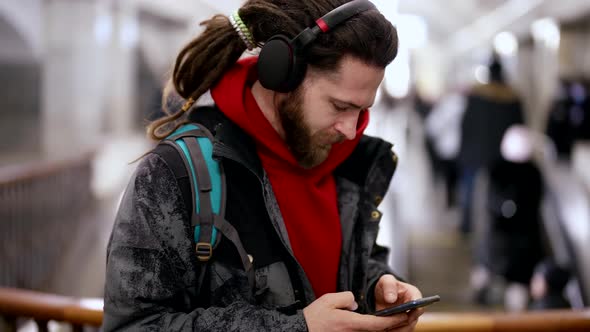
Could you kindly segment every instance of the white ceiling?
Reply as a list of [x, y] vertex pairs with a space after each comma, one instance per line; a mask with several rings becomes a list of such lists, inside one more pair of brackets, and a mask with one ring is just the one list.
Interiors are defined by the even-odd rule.
[[473, 0], [469, 1], [461, 0], [449, 0], [445, 1], [425, 0], [420, 1], [402, 0], [400, 7], [400, 12], [412, 13], [423, 16], [428, 23], [430, 37], [432, 41], [446, 48], [453, 53], [458, 54], [471, 51], [481, 45], [488, 44], [496, 34], [502, 31], [510, 31], [521, 39], [530, 35], [530, 27], [535, 20], [546, 17], [552, 17], [559, 21], [568, 21], [586, 13], [590, 12], [590, 1], [584, 0]]
[[[558, 20], [568, 20], [577, 16], [590, 12], [590, 0], [398, 0], [398, 12], [405, 14], [413, 14], [423, 17], [428, 26], [429, 41], [445, 48], [452, 54], [462, 54], [490, 41], [497, 32], [504, 31], [512, 31], [518, 36], [526, 36], [529, 32], [531, 23], [536, 19], [548, 16], [554, 17]], [[214, 12], [229, 14], [241, 5], [244, 0], [172, 0], [168, 1], [154, 0], [131, 0], [145, 8], [164, 15], [199, 21]], [[373, 0], [384, 12], [397, 1], [387, 0]]]

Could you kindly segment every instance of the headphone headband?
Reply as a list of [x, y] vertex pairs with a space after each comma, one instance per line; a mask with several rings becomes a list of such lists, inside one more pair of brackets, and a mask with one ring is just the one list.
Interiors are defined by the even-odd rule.
[[[347, 20], [353, 16], [362, 12], [372, 9], [376, 8], [374, 4], [369, 1], [365, 0], [354, 0], [338, 7], [334, 9], [317, 20], [316, 23], [320, 28], [323, 32], [327, 32], [328, 30], [333, 28], [337, 25]], [[325, 31], [321, 24], [325, 24], [326, 26]]]
[[365, 11], [376, 8], [374, 4], [367, 0], [354, 0], [344, 4], [332, 10], [320, 18], [316, 20], [316, 25], [307, 28], [297, 35], [291, 42], [297, 47], [297, 51], [301, 52], [304, 48], [316, 39], [320, 33], [325, 33], [354, 16]]

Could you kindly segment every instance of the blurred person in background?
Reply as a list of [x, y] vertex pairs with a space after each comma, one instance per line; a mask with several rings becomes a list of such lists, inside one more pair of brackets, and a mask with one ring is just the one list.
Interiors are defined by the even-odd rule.
[[430, 164], [430, 166], [435, 182], [445, 175], [445, 165], [444, 161], [440, 156], [437, 150], [436, 143], [437, 145], [436, 138], [429, 134], [427, 126], [427, 121], [430, 117], [436, 105], [436, 101], [431, 101], [422, 96], [422, 95], [417, 88], [412, 99], [414, 111], [418, 114], [425, 132], [424, 143]]
[[570, 279], [571, 275], [570, 270], [557, 264], [552, 259], [545, 259], [536, 266], [530, 285], [530, 291], [532, 300], [529, 306], [529, 310], [537, 310], [558, 309], [571, 308], [570, 302], [565, 298], [565, 289]]
[[590, 139], [590, 98], [588, 98], [588, 92], [587, 85], [580, 79], [564, 80], [560, 82], [559, 90], [550, 112], [546, 130], [547, 134], [554, 142], [559, 158], [565, 161], [569, 161], [571, 157], [572, 149], [576, 141], [584, 139], [586, 140]]
[[[504, 296], [504, 307], [510, 311], [520, 311], [526, 309], [529, 298], [528, 294], [529, 284], [535, 268], [545, 253], [542, 241], [542, 226], [540, 209], [544, 185], [540, 171], [533, 161], [534, 142], [530, 130], [522, 126], [514, 126], [507, 130], [501, 145], [502, 158], [490, 165], [486, 204], [490, 225], [483, 225], [484, 235], [483, 241], [477, 243], [478, 265], [475, 270], [480, 274], [480, 280], [475, 280], [473, 285], [479, 302], [486, 305], [493, 276], [499, 276], [506, 285]], [[481, 280], [481, 274], [487, 276]]]
[[[182, 108], [152, 123], [147, 131], [155, 140], [165, 139], [185, 122], [202, 125], [213, 134], [213, 156], [224, 169], [227, 192], [224, 221], [236, 230], [233, 238], [224, 234], [205, 264], [198, 262], [191, 218], [193, 203], [187, 176], [175, 177], [179, 165], [184, 166], [177, 151], [162, 144], [143, 158], [123, 197], [108, 247], [103, 330], [230, 331], [367, 331], [371, 330], [412, 331], [423, 309], [381, 318], [367, 313], [421, 297], [419, 289], [398, 279], [387, 265], [387, 249], [375, 244], [381, 215], [377, 208], [390, 183], [396, 165], [390, 143], [363, 135], [375, 96], [387, 66], [397, 55], [397, 32], [390, 22], [368, 1], [288, 0], [250, 0], [228, 18], [220, 14], [205, 22], [206, 30], [179, 53], [171, 80], [175, 87], [166, 97], [184, 99]], [[192, 106], [209, 89], [215, 105], [206, 108]], [[244, 51], [263, 45], [260, 56], [239, 59]], [[236, 240], [237, 236], [248, 256], [245, 261]]]
[[439, 165], [440, 169], [434, 171], [441, 173], [445, 183], [447, 208], [456, 205], [456, 188], [458, 177], [457, 163], [456, 161], [460, 146], [460, 131], [461, 121], [466, 104], [466, 99], [463, 93], [457, 92], [452, 92], [442, 98], [436, 103], [425, 121], [425, 129], [428, 140], [432, 142], [433, 150], [439, 161]]
[[514, 90], [507, 83], [499, 57], [494, 53], [489, 68], [489, 83], [476, 85], [468, 92], [466, 106], [461, 124], [460, 145], [457, 163], [460, 169], [462, 217], [460, 228], [461, 234], [470, 234], [472, 226], [471, 216], [475, 179], [478, 171], [488, 168], [500, 159], [500, 143], [507, 128], [514, 124], [523, 124], [523, 112], [521, 100]]

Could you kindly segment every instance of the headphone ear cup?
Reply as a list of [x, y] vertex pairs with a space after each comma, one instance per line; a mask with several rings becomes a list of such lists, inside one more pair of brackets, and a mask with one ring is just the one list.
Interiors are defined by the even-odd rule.
[[297, 55], [297, 52], [295, 52], [292, 58], [293, 60], [292, 69], [288, 78], [286, 82], [284, 83], [282, 92], [289, 92], [295, 90], [301, 83], [304, 79], [307, 67], [307, 63], [305, 59], [303, 54]]
[[278, 92], [288, 92], [294, 90], [301, 81], [305, 73], [305, 65], [302, 65], [300, 59], [296, 56], [297, 51], [292, 44], [288, 37], [281, 35], [275, 35], [268, 40], [263, 46], [259, 55], [257, 66], [258, 70], [258, 78], [263, 87]]

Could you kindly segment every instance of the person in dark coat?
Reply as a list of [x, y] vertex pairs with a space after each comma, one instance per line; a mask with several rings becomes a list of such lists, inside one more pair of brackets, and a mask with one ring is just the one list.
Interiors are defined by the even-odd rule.
[[465, 234], [470, 233], [472, 226], [471, 217], [474, 183], [478, 171], [489, 167], [500, 159], [500, 143], [507, 128], [513, 125], [523, 123], [523, 114], [521, 100], [514, 90], [508, 85], [504, 77], [503, 69], [498, 57], [494, 56], [489, 67], [490, 83], [477, 85], [468, 93], [466, 106], [461, 125], [461, 139], [458, 160], [462, 193], [462, 206], [463, 214], [460, 226], [460, 231]]
[[505, 160], [500, 160], [490, 167], [490, 182], [487, 203], [487, 207], [491, 217], [490, 222], [487, 243], [489, 255], [486, 262], [492, 272], [503, 277], [509, 283], [516, 282], [527, 286], [535, 267], [543, 255], [543, 250], [541, 238], [541, 227], [540, 206], [543, 193], [543, 184], [541, 175], [539, 170], [532, 161], [517, 163]]
[[587, 87], [580, 80], [562, 80], [556, 99], [553, 104], [549, 117], [546, 131], [548, 136], [552, 139], [559, 157], [565, 161], [569, 161], [571, 157], [572, 149], [576, 141], [590, 139], [590, 100]]
[[515, 126], [508, 129], [501, 145], [502, 157], [489, 166], [489, 182], [486, 203], [486, 211], [489, 217], [489, 224], [483, 225], [483, 240], [477, 243], [478, 264], [491, 274], [502, 278], [506, 284], [505, 301], [506, 308], [510, 310], [525, 310], [528, 300], [528, 287], [535, 267], [544, 256], [544, 248], [542, 240], [542, 222], [540, 208], [543, 195], [543, 179], [540, 171], [532, 159], [533, 143], [530, 132], [522, 126]]

